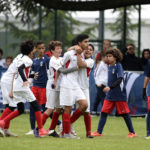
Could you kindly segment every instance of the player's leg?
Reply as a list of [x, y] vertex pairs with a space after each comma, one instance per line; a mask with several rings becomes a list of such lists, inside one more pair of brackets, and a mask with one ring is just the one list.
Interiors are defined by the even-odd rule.
[[134, 131], [134, 130], [131, 119], [129, 113], [130, 111], [128, 105], [126, 101], [118, 101], [120, 102], [117, 101], [115, 102], [117, 113], [123, 117], [127, 127], [129, 131], [128, 137], [136, 137], [137, 136], [135, 132]]
[[102, 134], [104, 127], [105, 126], [108, 114], [111, 113], [115, 105], [114, 103], [108, 100], [104, 100], [104, 102], [101, 113], [100, 119], [98, 125], [97, 131], [93, 132], [92, 135], [93, 136], [102, 136]]
[[75, 100], [78, 104], [79, 107], [78, 107], [71, 117], [71, 124], [75, 122], [86, 110], [88, 107], [88, 103], [86, 99], [86, 97], [82, 90], [80, 89], [76, 89], [76, 91], [75, 89], [73, 93], [75, 97]]

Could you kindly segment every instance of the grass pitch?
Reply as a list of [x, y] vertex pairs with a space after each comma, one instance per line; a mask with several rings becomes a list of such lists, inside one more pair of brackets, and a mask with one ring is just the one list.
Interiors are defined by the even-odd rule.
[[[75, 139], [71, 139], [55, 138], [47, 136], [43, 138], [35, 138], [34, 136], [30, 135], [25, 135], [25, 133], [29, 131], [30, 127], [29, 122], [29, 114], [25, 114], [15, 119], [11, 122], [11, 125], [10, 130], [15, 133], [20, 137], [15, 138], [11, 137], [6, 137], [4, 138], [0, 137], [0, 150], [149, 150], [150, 148], [150, 140], [145, 140], [144, 137], [146, 134], [146, 122], [145, 118], [132, 118], [133, 124], [133, 125], [138, 136], [137, 138], [127, 138], [128, 131], [123, 119], [124, 118], [118, 117], [108, 117], [106, 125], [103, 132], [104, 137], [96, 137], [93, 139], [87, 139], [85, 136], [85, 128], [83, 118], [82, 116], [74, 125], [75, 130], [76, 130], [78, 135], [80, 138], [80, 140]], [[97, 128], [99, 117], [92, 117], [92, 131], [95, 131]], [[46, 129], [48, 128], [50, 123], [50, 119], [48, 119], [45, 126], [43, 127]]]

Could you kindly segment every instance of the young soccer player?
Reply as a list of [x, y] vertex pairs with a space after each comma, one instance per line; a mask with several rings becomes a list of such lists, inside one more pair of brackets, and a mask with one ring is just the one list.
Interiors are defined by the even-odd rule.
[[[63, 59], [60, 57], [62, 52], [62, 43], [59, 41], [51, 41], [49, 44], [49, 49], [51, 52], [53, 56], [51, 58], [49, 65], [49, 79], [47, 83], [46, 90], [48, 91], [46, 92], [47, 98], [46, 106], [47, 110], [44, 113], [42, 119], [43, 124], [45, 124], [46, 120], [51, 113], [55, 110], [55, 113], [54, 111], [53, 116], [49, 130], [50, 130], [51, 136], [58, 137], [58, 134], [54, 131], [52, 134], [51, 130], [55, 130], [56, 125], [59, 117], [59, 115], [61, 112], [62, 106], [61, 108], [59, 98], [60, 90], [60, 86], [61, 74], [58, 78], [57, 83], [55, 88], [54, 85], [54, 81], [57, 75], [56, 74], [57, 71], [64, 73], [64, 74], [78, 70], [77, 69], [77, 67], [69, 69], [62, 69], [61, 60]], [[61, 132], [60, 130], [59, 133]]]
[[13, 92], [14, 100], [17, 104], [17, 110], [14, 111], [1, 120], [0, 121], [0, 127], [3, 128], [4, 128], [5, 124], [11, 120], [22, 114], [24, 111], [24, 99], [26, 99], [34, 109], [35, 111], [36, 120], [38, 125], [39, 131], [39, 135], [40, 137], [44, 136], [48, 134], [48, 132], [43, 129], [41, 115], [40, 106], [37, 101], [35, 97], [29, 87], [29, 83], [30, 84], [28, 80], [29, 74], [29, 70], [32, 65], [32, 60], [34, 56], [35, 51], [34, 48], [34, 44], [32, 40], [28, 40], [23, 42], [22, 41], [20, 48], [22, 54], [22, 58], [21, 56], [20, 59], [17, 60], [16, 65], [18, 69], [17, 73], [15, 76], [13, 87]]
[[144, 82], [143, 95], [143, 99], [146, 100], [147, 100], [147, 96], [148, 93], [148, 106], [147, 121], [146, 122], [147, 128], [146, 131], [147, 129], [147, 134], [145, 138], [146, 139], [150, 139], [150, 94], [148, 90], [147, 94], [146, 95], [146, 89], [149, 82], [150, 76], [150, 60], [149, 58], [147, 65], [145, 69], [145, 78]]
[[[77, 100], [79, 104], [79, 108], [78, 110], [72, 117], [72, 122], [73, 122], [79, 118], [83, 112], [87, 109], [88, 105], [86, 98], [78, 82], [79, 75], [77, 70], [73, 72], [66, 75], [62, 75], [62, 77], [60, 87], [60, 105], [64, 106], [63, 120], [63, 124], [64, 138], [76, 138], [74, 135], [70, 134], [71, 123], [70, 116], [72, 110], [72, 106], [74, 105]], [[88, 46], [88, 35], [84, 34], [80, 34], [76, 38], [79, 44], [82, 43], [81, 51], [79, 51], [71, 50], [65, 53], [63, 58], [62, 65], [66, 67], [64, 68], [71, 68], [77, 66], [77, 54], [78, 56], [80, 52], [81, 54], [85, 48], [86, 50]]]
[[[16, 71], [17, 73], [17, 68], [16, 63], [19, 58], [22, 57], [22, 54], [19, 54], [13, 61], [10, 65], [8, 69], [3, 75], [1, 79], [1, 86], [3, 101], [4, 106], [5, 104], [5, 109], [2, 114], [0, 118], [0, 120], [1, 120], [11, 113], [13, 111], [14, 111], [17, 105], [14, 103], [13, 98], [13, 82]], [[14, 134], [9, 131], [9, 128], [10, 122], [7, 122], [7, 124], [5, 124], [4, 129], [3, 131], [0, 131], [3, 133], [4, 130], [4, 132], [6, 136], [18, 136]], [[3, 135], [5, 135], [3, 134], [1, 134]]]
[[106, 85], [107, 87], [108, 78], [108, 74], [107, 57], [105, 52], [101, 52], [100, 55], [101, 59], [100, 63], [95, 71], [95, 82], [97, 89], [97, 93], [93, 106], [93, 111], [96, 112], [97, 115], [97, 106], [99, 105], [100, 101], [103, 106], [103, 102], [106, 95], [104, 91], [103, 90]]
[[129, 114], [130, 109], [129, 111], [128, 105], [126, 101], [127, 97], [126, 94], [126, 90], [123, 79], [123, 69], [121, 64], [120, 63], [121, 59], [122, 61], [122, 55], [120, 51], [118, 49], [114, 48], [107, 51], [106, 54], [107, 55], [109, 64], [110, 64], [108, 70], [108, 86], [104, 87], [104, 92], [108, 93], [106, 95], [102, 109], [98, 127], [97, 131], [92, 133], [93, 136], [102, 136], [102, 132], [105, 125], [108, 114], [110, 114], [115, 106], [116, 108], [118, 116], [119, 115], [123, 117], [126, 124], [128, 128], [129, 132], [128, 137], [130, 138], [138, 136], [135, 134]]
[[[84, 118], [85, 125], [86, 129], [86, 137], [89, 138], [93, 138], [93, 136], [91, 136], [91, 123], [90, 106], [89, 89], [89, 75], [92, 68], [94, 64], [94, 60], [90, 57], [92, 56], [94, 52], [93, 45], [90, 44], [87, 49], [84, 50], [83, 55], [79, 55], [77, 56], [78, 58], [78, 66], [80, 67], [79, 74], [79, 84], [84, 94], [85, 94], [88, 105], [88, 107], [85, 112], [82, 112], [81, 110], [81, 106], [80, 101], [77, 100], [77, 104], [79, 107], [73, 114], [71, 118], [71, 125], [77, 118], [78, 117], [83, 114]], [[81, 43], [80, 46], [81, 47], [83, 47]]]

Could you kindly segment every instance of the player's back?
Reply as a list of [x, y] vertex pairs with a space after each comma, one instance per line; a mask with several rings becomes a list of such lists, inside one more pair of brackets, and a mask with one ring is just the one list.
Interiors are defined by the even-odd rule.
[[22, 57], [22, 54], [21, 54], [17, 55], [17, 56], [10, 65], [8, 69], [3, 75], [1, 79], [1, 83], [2, 82], [6, 83], [11, 84], [12, 82], [13, 75], [17, 72], [17, 64], [16, 63], [18, 60], [19, 59]]

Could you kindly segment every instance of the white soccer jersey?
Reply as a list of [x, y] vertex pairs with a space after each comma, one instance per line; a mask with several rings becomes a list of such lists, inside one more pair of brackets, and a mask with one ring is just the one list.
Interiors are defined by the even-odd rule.
[[17, 71], [17, 65], [16, 67], [17, 63], [16, 65], [17, 60], [21, 58], [22, 56], [22, 54], [21, 54], [17, 55], [17, 56], [10, 65], [7, 71], [2, 75], [1, 82], [8, 84], [12, 85], [10, 84], [12, 84], [12, 80], [13, 76]]
[[107, 64], [102, 61], [101, 60], [100, 64], [99, 64], [97, 69], [94, 74], [95, 82], [97, 86], [101, 85], [102, 84], [106, 86], [107, 86], [108, 80], [108, 68]]
[[83, 58], [83, 61], [85, 61], [87, 65], [87, 68], [81, 68], [79, 71], [79, 82], [81, 89], [85, 89], [89, 88], [89, 75], [92, 68], [94, 64], [94, 60], [90, 58], [86, 59]]
[[[26, 55], [25, 55], [21, 57], [16, 61], [16, 64], [17, 68], [23, 64], [25, 65], [24, 73], [27, 79], [29, 75], [29, 71], [31, 67], [33, 62], [31, 58], [30, 58]], [[29, 90], [29, 86], [23, 87], [23, 81], [18, 71], [17, 70], [17, 74], [15, 76], [14, 82], [14, 86], [13, 91], [20, 91]]]
[[[55, 77], [56, 75], [56, 71], [60, 68], [62, 67], [61, 62], [62, 58], [61, 57], [57, 58], [54, 56], [52, 56], [49, 63], [49, 69], [48, 78], [47, 87], [46, 88], [53, 90], [51, 86], [54, 82]], [[55, 89], [57, 92], [60, 88], [60, 84], [61, 76], [62, 76], [60, 73], [59, 79], [58, 77], [57, 84]]]
[[[67, 74], [63, 74], [62, 77], [60, 85], [62, 87], [72, 89], [80, 88], [80, 86], [78, 82], [78, 75], [79, 77], [78, 71], [74, 71], [74, 72]], [[65, 53], [63, 58], [62, 61], [62, 66], [64, 66], [66, 68], [72, 68], [77, 66], [77, 55], [75, 50], [70, 50], [72, 51], [69, 51]]]

